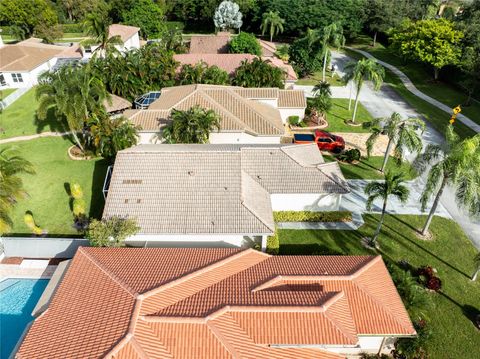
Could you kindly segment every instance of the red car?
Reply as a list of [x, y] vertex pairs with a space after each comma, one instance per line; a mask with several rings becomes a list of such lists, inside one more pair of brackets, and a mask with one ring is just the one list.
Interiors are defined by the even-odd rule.
[[294, 134], [294, 143], [299, 144], [303, 144], [315, 142], [318, 146], [321, 151], [328, 151], [334, 153], [338, 153], [342, 152], [345, 148], [345, 142], [343, 138], [339, 136], [334, 135], [328, 132], [319, 130], [315, 130], [314, 134]]

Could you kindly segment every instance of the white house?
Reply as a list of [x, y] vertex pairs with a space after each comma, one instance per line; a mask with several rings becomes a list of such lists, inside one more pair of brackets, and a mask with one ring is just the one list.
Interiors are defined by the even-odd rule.
[[[141, 47], [139, 34], [140, 28], [137, 27], [118, 24], [113, 24], [109, 26], [109, 37], [119, 36], [122, 42], [122, 45], [115, 45], [115, 48], [121, 53], [134, 49], [138, 49]], [[99, 47], [94, 45], [84, 49], [84, 58], [92, 58], [94, 51]]]
[[204, 85], [187, 85], [161, 89], [161, 96], [151, 104], [148, 109], [127, 110], [124, 114], [132, 122], [140, 127], [140, 144], [161, 142], [161, 129], [170, 122], [169, 117], [172, 109], [187, 110], [197, 105], [203, 108], [215, 111], [221, 118], [220, 131], [211, 133], [209, 141], [213, 144], [226, 143], [280, 143], [280, 139], [285, 133], [284, 126], [289, 116], [294, 115], [304, 118], [306, 103], [304, 92], [300, 90], [281, 90], [277, 88], [245, 88], [230, 86]]
[[140, 145], [118, 153], [109, 183], [103, 218], [115, 216], [135, 218], [141, 229], [139, 233], [128, 240], [129, 244], [139, 246], [149, 245], [168, 246], [242, 246], [257, 242], [265, 249], [267, 236], [272, 235], [275, 229], [272, 211], [295, 210], [322, 211], [338, 210], [342, 195], [349, 192], [349, 188], [336, 162], [325, 163], [316, 145], [218, 145]]

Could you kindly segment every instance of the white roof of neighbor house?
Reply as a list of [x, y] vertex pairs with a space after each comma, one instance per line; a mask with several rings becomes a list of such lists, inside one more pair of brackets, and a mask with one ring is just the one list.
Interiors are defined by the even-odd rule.
[[348, 193], [349, 189], [337, 164], [325, 163], [315, 144], [309, 145], [142, 145], [118, 152], [103, 215], [105, 217], [116, 216], [136, 218], [143, 234], [268, 234], [274, 232], [274, 225], [270, 197], [271, 193]]
[[113, 24], [109, 26], [109, 37], [118, 36], [119, 36], [124, 43], [133, 36], [141, 30], [137, 27], [118, 24]]

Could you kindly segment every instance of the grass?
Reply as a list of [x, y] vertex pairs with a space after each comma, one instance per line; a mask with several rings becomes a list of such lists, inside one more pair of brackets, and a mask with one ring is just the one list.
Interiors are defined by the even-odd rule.
[[[433, 241], [422, 241], [416, 237], [415, 230], [424, 224], [425, 216], [399, 216], [387, 215], [379, 240], [381, 254], [385, 260], [394, 261], [406, 260], [413, 266], [431, 265], [438, 270], [438, 275], [444, 284], [441, 293], [427, 293], [430, 305], [421, 311], [429, 323], [434, 334], [426, 345], [431, 358], [439, 359], [446, 358], [471, 358], [480, 357], [480, 336], [472, 321], [474, 317], [480, 310], [480, 281], [471, 282], [470, 277], [474, 271], [473, 258], [477, 251], [457, 224], [453, 221], [439, 217], [434, 217], [431, 227]], [[360, 243], [362, 237], [373, 235], [379, 215], [365, 215], [366, 224], [357, 231], [310, 230], [278, 230], [281, 254], [339, 254], [343, 255], [362, 254], [376, 254], [364, 248]], [[411, 313], [412, 319], [417, 319], [418, 313]]]
[[0, 115], [0, 139], [35, 134], [47, 131], [68, 131], [64, 123], [59, 123], [53, 111], [49, 111], [47, 119], [43, 121], [38, 120], [36, 113], [38, 103], [35, 98], [35, 90], [31, 89], [23, 95], [7, 108]]
[[[313, 74], [300, 79], [296, 82], [296, 85], [307, 85], [312, 86], [317, 85], [321, 80], [322, 82], [322, 70], [321, 70], [314, 73]], [[345, 82], [342, 79], [338, 74], [332, 75], [331, 71], [327, 68], [326, 75], [326, 80], [332, 87], [339, 86], [345, 86]]]
[[107, 166], [106, 162], [101, 159], [96, 159], [81, 161], [70, 160], [67, 154], [67, 150], [72, 144], [68, 139], [55, 137], [13, 143], [23, 156], [34, 164], [36, 171], [36, 175], [26, 175], [22, 176], [25, 188], [29, 195], [28, 197], [19, 201], [12, 212], [13, 225], [12, 234], [17, 235], [30, 235], [30, 231], [24, 223], [23, 217], [26, 211], [31, 211], [37, 224], [43, 229], [48, 231], [49, 236], [71, 236], [79, 233], [72, 227], [73, 219], [67, 187], [70, 182], [79, 182], [84, 192], [84, 196], [87, 206], [86, 210], [90, 217], [100, 218], [103, 208], [103, 201], [102, 188]]
[[4, 99], [5, 98], [15, 91], [17, 90], [15, 89], [3, 89], [5, 90], [0, 90], [0, 99]]
[[[384, 175], [379, 170], [383, 163], [383, 156], [372, 156], [369, 158], [362, 158], [357, 164], [351, 164], [340, 162], [338, 162], [343, 174], [346, 179], [370, 179], [374, 180], [379, 179], [384, 179]], [[406, 180], [411, 180], [417, 177], [418, 175], [412, 165], [408, 161], [404, 161], [400, 166], [397, 166], [392, 156], [387, 163], [386, 171], [391, 170], [403, 173]], [[326, 161], [333, 161], [334, 157], [330, 155], [322, 155]]]

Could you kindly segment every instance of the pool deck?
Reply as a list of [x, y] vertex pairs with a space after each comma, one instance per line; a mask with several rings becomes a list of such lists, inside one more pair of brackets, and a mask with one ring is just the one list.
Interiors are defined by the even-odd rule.
[[56, 265], [48, 265], [49, 260], [23, 260], [22, 264], [0, 264], [0, 280], [7, 278], [20, 278], [43, 279], [47, 279], [51, 278], [57, 267]]

